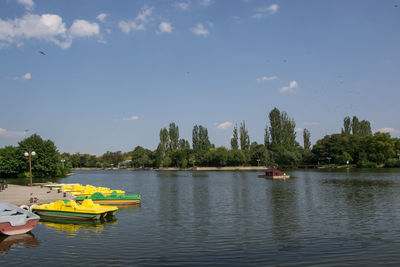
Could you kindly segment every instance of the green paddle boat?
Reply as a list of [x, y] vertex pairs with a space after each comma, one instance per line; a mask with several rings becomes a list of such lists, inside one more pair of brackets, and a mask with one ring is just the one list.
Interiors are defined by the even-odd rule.
[[98, 204], [111, 205], [136, 205], [140, 204], [141, 196], [142, 195], [128, 195], [120, 194], [115, 191], [113, 191], [110, 195], [106, 196], [99, 192], [94, 193], [90, 196], [77, 196], [75, 200], [79, 202], [83, 201], [86, 199], [91, 199], [94, 203]]

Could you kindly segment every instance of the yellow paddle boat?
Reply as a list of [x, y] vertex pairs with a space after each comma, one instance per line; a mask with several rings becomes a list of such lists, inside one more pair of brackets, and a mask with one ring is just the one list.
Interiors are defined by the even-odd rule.
[[33, 211], [38, 214], [42, 216], [78, 220], [94, 220], [99, 219], [108, 215], [115, 215], [118, 208], [114, 206], [104, 206], [97, 204], [93, 203], [92, 199], [85, 199], [80, 206], [75, 201], [69, 200], [59, 200], [49, 204], [45, 204], [38, 206], [33, 207]]

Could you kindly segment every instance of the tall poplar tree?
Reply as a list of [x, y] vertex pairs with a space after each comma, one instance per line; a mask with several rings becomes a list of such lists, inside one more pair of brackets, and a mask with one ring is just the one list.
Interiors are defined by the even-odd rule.
[[359, 136], [364, 137], [371, 136], [372, 134], [371, 126], [369, 121], [363, 120], [359, 123]]
[[349, 116], [346, 116], [344, 119], [344, 120], [343, 124], [344, 128], [342, 128], [342, 134], [346, 135], [350, 135], [351, 133], [351, 120]]
[[192, 132], [192, 142], [193, 150], [196, 152], [207, 150], [211, 147], [211, 143], [210, 143], [208, 135], [208, 131], [206, 127], [195, 125]]
[[352, 122], [351, 124], [352, 134], [356, 136], [359, 136], [359, 121], [357, 117], [355, 116], [353, 116]]
[[208, 132], [207, 128], [200, 125], [199, 127], [199, 131], [200, 149], [202, 150], [206, 150], [210, 149], [211, 145], [208, 134]]
[[199, 127], [200, 126], [196, 125], [193, 127], [192, 134], [192, 147], [194, 151], [198, 151], [200, 146], [199, 135]]
[[236, 150], [238, 149], [238, 130], [237, 125], [235, 125], [233, 131], [233, 137], [231, 139], [231, 149]]
[[245, 121], [243, 121], [240, 126], [240, 144], [241, 150], [249, 150], [250, 148], [250, 139], [248, 133], [248, 132], [245, 125]]
[[162, 128], [159, 135], [160, 137], [160, 141], [159, 148], [161, 152], [162, 156], [162, 160], [165, 157], [168, 147], [169, 134], [167, 129], [166, 128]]
[[282, 112], [281, 115], [281, 136], [282, 144], [286, 147], [294, 147], [296, 143], [296, 140], [295, 123], [293, 119], [288, 117], [288, 116], [286, 112]]
[[267, 124], [265, 129], [264, 138], [264, 146], [268, 148], [270, 145], [270, 136], [268, 124]]
[[303, 131], [303, 137], [304, 145], [304, 149], [309, 150], [311, 149], [310, 134], [309, 130], [305, 128]]
[[172, 151], [177, 149], [178, 148], [179, 136], [179, 128], [176, 124], [172, 122], [169, 126], [169, 147]]
[[269, 113], [270, 125], [271, 145], [276, 145], [281, 144], [281, 115], [279, 109], [277, 109], [276, 107]]

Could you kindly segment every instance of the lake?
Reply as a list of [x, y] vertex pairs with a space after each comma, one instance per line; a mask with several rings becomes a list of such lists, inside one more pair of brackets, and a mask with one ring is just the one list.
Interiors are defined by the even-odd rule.
[[270, 265], [295, 266], [392, 265], [400, 266], [400, 169], [376, 169], [372, 170], [345, 169], [341, 170], [291, 170], [292, 179], [275, 181], [257, 177], [257, 172], [130, 171], [76, 171], [74, 176], [62, 179], [61, 183], [79, 183], [125, 190], [129, 194], [142, 194], [142, 203], [140, 207], [120, 208], [114, 220], [99, 223], [78, 224], [58, 222], [40, 222], [30, 235], [14, 238], [0, 236], [0, 266], [29, 266], [33, 265], [84, 266], [88, 265], [113, 266], [262, 266]]

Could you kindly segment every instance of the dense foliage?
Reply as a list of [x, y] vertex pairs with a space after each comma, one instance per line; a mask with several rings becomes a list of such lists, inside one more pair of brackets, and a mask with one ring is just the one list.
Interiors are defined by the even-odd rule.
[[328, 135], [317, 141], [313, 147], [310, 140], [311, 134], [307, 129], [303, 129], [303, 147], [296, 140], [296, 125], [294, 119], [290, 118], [287, 113], [275, 108], [268, 114], [269, 124], [265, 127], [264, 144], [250, 143], [250, 137], [244, 121], [240, 123], [240, 128], [235, 124], [230, 142], [232, 148], [216, 147], [210, 141], [207, 128], [201, 125], [194, 125], [192, 132], [192, 140], [191, 147], [188, 140], [179, 138], [179, 127], [174, 123], [170, 123], [168, 128], [161, 128], [159, 135], [159, 145], [154, 151], [138, 146], [132, 151], [124, 153], [120, 151], [112, 152], [108, 151], [100, 156], [76, 153], [71, 155], [67, 153], [60, 154], [52, 141], [43, 139], [35, 134], [21, 141], [17, 147], [9, 146], [0, 149], [0, 177], [29, 177], [29, 169], [28, 160], [23, 153], [27, 151], [35, 151], [36, 155], [32, 157], [32, 172], [34, 177], [63, 177], [72, 168], [105, 168], [114, 167], [121, 168], [128, 167], [145, 168], [176, 167], [185, 168], [199, 166], [221, 167], [226, 166], [265, 166], [272, 165], [297, 166], [303, 164], [310, 165], [341, 165], [350, 164], [360, 167], [400, 167], [400, 138], [391, 138], [390, 134], [377, 132], [373, 136], [369, 121], [364, 120], [360, 121], [356, 116], [344, 118], [341, 133]]
[[0, 177], [25, 177], [29, 176], [29, 162], [28, 158], [24, 156], [24, 153], [34, 151], [35, 155], [31, 157], [32, 167], [32, 176], [37, 177], [63, 177], [68, 171], [67, 167], [62, 164], [60, 155], [56, 147], [52, 141], [48, 140], [44, 140], [38, 135], [35, 134], [21, 141], [17, 147], [8, 146], [4, 148], [0, 149]]

